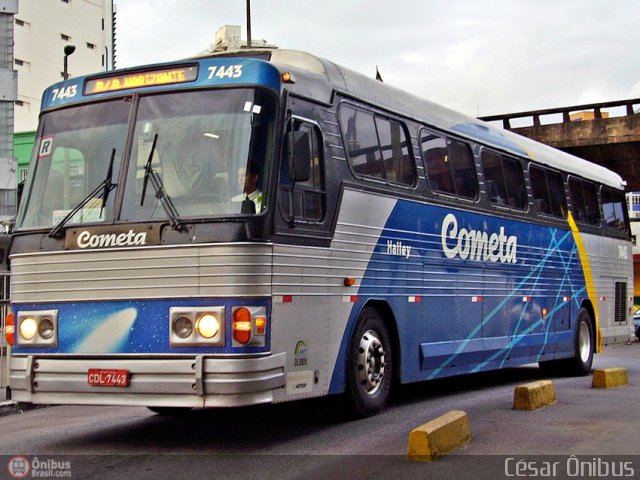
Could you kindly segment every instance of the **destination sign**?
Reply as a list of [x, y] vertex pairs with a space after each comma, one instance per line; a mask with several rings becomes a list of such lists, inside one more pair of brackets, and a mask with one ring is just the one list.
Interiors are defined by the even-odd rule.
[[180, 67], [174, 67], [126, 73], [87, 80], [84, 90], [85, 95], [89, 95], [122, 90], [140, 88], [153, 86], [177, 84], [190, 82], [196, 80], [198, 76], [198, 67], [195, 65]]

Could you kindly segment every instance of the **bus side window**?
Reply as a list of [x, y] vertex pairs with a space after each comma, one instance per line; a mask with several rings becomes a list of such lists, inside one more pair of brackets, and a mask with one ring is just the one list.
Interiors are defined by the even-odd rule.
[[483, 150], [481, 156], [487, 192], [491, 204], [524, 210], [527, 204], [526, 187], [525, 187], [523, 171], [520, 162], [516, 159], [487, 150]]
[[447, 138], [434, 133], [423, 130], [420, 136], [421, 140], [421, 148], [426, 165], [427, 175], [431, 187], [434, 191], [446, 193], [469, 199], [476, 199], [478, 187], [473, 155], [470, 147], [467, 143], [454, 139]]
[[624, 193], [605, 187], [601, 187], [601, 198], [604, 216], [605, 224], [609, 229], [621, 232], [629, 233], [629, 224], [625, 201]]
[[534, 205], [536, 212], [561, 218], [565, 218], [567, 211], [566, 199], [562, 177], [559, 173], [535, 165], [531, 165], [529, 169], [529, 174], [533, 193]]
[[[288, 171], [290, 167], [287, 161], [283, 161], [283, 174], [281, 178], [280, 195], [280, 208], [283, 215], [288, 218], [292, 215], [296, 221], [320, 222], [324, 220], [326, 208], [325, 201], [324, 164], [321, 136], [318, 127], [310, 123], [294, 119], [294, 128], [296, 132], [304, 132], [310, 144], [309, 148], [311, 155], [309, 169], [309, 180], [293, 183], [293, 172]], [[284, 149], [285, 155], [289, 155], [290, 149], [294, 147], [288, 144], [291, 137], [288, 134], [286, 148]], [[293, 186], [293, 194], [290, 192]]]
[[411, 186], [416, 184], [417, 176], [413, 159], [410, 153], [410, 144], [407, 130], [401, 122], [386, 118], [368, 111], [357, 109], [348, 105], [342, 105], [340, 112], [340, 122], [350, 167], [357, 176], [369, 177], [385, 180], [390, 183]]
[[596, 188], [594, 184], [590, 182], [586, 182], [575, 178], [570, 178], [568, 183], [569, 193], [572, 205], [571, 207], [572, 215], [576, 221], [596, 225], [600, 224], [600, 214]]

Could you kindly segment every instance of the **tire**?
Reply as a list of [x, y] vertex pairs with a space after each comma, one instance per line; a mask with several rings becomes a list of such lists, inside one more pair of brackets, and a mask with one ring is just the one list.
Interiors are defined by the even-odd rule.
[[595, 349], [595, 337], [590, 314], [586, 308], [582, 307], [579, 311], [574, 339], [574, 356], [566, 359], [543, 362], [539, 363], [540, 369], [546, 374], [557, 374], [569, 376], [587, 376], [591, 371]]
[[379, 413], [385, 406], [390, 395], [393, 372], [393, 354], [391, 341], [386, 327], [378, 311], [371, 307], [367, 307], [361, 312], [349, 345], [347, 371], [348, 390], [347, 395], [354, 414], [358, 417], [367, 417]]
[[567, 375], [578, 376], [583, 376], [588, 375], [591, 371], [595, 348], [595, 337], [589, 312], [583, 307], [579, 310], [574, 341], [574, 357], [566, 360], [562, 364], [563, 370]]

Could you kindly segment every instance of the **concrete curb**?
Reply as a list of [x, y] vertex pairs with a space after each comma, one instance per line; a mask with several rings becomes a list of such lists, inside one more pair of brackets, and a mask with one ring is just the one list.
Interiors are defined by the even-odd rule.
[[440, 456], [445, 455], [471, 441], [471, 434], [470, 423], [465, 412], [461, 411], [451, 411], [416, 428], [410, 432], [408, 440], [408, 459], [417, 461], [430, 462]]
[[603, 389], [612, 388], [628, 385], [628, 375], [625, 368], [606, 368], [604, 369], [598, 369], [593, 372], [592, 384], [592, 388], [599, 388]]
[[514, 395], [513, 408], [517, 410], [534, 410], [556, 402], [554, 384], [548, 380], [542, 380], [517, 386], [514, 391]]

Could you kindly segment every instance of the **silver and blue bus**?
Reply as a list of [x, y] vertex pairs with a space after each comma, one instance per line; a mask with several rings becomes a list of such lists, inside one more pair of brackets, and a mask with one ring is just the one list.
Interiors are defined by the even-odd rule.
[[623, 178], [612, 171], [473, 119], [306, 53], [277, 49], [240, 51], [68, 79], [44, 91], [39, 127], [10, 250], [12, 312], [7, 319], [6, 333], [13, 346], [10, 367], [11, 396], [18, 401], [48, 404], [140, 405], [165, 414], [197, 407], [233, 407], [342, 394], [357, 415], [373, 415], [383, 408], [394, 385], [535, 363], [551, 371], [588, 375], [595, 354], [606, 345], [630, 339], [633, 290], [631, 241]]

